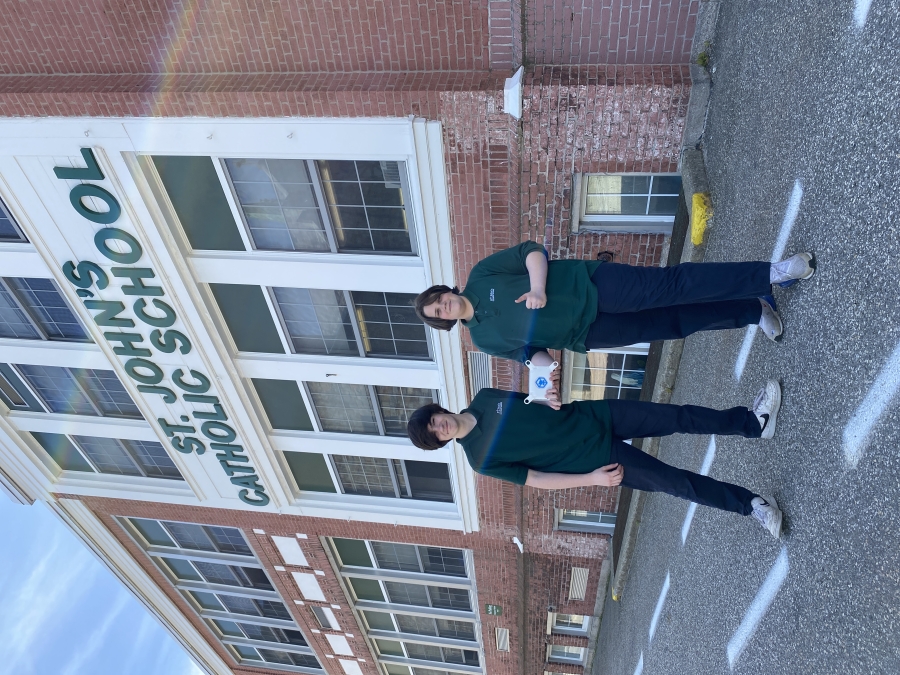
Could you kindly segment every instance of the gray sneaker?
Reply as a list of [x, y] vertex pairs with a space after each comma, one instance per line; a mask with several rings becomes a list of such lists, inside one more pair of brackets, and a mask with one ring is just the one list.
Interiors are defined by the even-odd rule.
[[759, 298], [762, 308], [761, 317], [758, 324], [768, 338], [773, 341], [780, 342], [783, 336], [783, 324], [777, 312], [769, 302], [763, 298]]
[[816, 270], [816, 262], [815, 255], [810, 252], [803, 252], [792, 256], [777, 263], [773, 263], [770, 268], [770, 283], [776, 284], [783, 288], [789, 287], [801, 280], [811, 279]]
[[752, 515], [774, 538], [779, 538], [781, 534], [783, 515], [774, 499], [770, 497], [765, 498], [758, 496], [752, 499], [751, 503], [753, 508]]
[[772, 439], [776, 430], [777, 417], [782, 400], [781, 384], [776, 380], [770, 378], [757, 394], [752, 407], [752, 412], [756, 415], [762, 429], [761, 439]]

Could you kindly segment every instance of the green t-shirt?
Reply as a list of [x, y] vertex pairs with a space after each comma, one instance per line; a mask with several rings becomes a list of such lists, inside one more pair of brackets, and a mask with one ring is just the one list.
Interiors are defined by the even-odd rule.
[[559, 412], [538, 403], [524, 404], [525, 394], [484, 387], [475, 397], [469, 407], [462, 411], [473, 415], [478, 422], [471, 432], [458, 441], [463, 448], [470, 464], [476, 472], [521, 485], [525, 485], [528, 469], [551, 473], [584, 474], [608, 464], [612, 439], [609, 407], [605, 401], [586, 401], [563, 405]]
[[590, 278], [600, 261], [570, 260], [549, 262], [546, 286], [547, 303], [544, 308], [533, 310], [527, 308], [525, 301], [516, 304], [515, 300], [530, 290], [530, 280], [524, 260], [531, 252], [544, 250], [539, 244], [530, 241], [491, 255], [475, 265], [461, 294], [472, 303], [475, 313], [472, 319], [461, 322], [470, 332], [473, 343], [482, 351], [496, 356], [525, 362], [536, 351], [547, 349], [569, 349], [583, 354], [586, 350], [584, 344], [589, 328], [597, 314], [597, 291]]

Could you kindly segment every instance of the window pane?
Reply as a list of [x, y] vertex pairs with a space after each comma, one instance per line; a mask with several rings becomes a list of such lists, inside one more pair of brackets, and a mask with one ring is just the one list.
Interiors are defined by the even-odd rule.
[[274, 618], [286, 620], [293, 620], [291, 616], [284, 605], [280, 601], [256, 600], [254, 602], [258, 605], [261, 615], [268, 618]]
[[466, 640], [475, 641], [475, 632], [473, 623], [463, 621], [451, 620], [437, 619], [436, 622], [439, 634], [441, 637]]
[[91, 460], [101, 473], [136, 476], [144, 475], [140, 470], [118, 440], [106, 438], [81, 436], [73, 436], [74, 439]]
[[678, 206], [678, 200], [677, 196], [667, 197], [654, 197], [656, 196], [650, 198], [648, 214], [651, 215], [673, 215], [676, 213]]
[[146, 519], [134, 518], [130, 518], [129, 521], [138, 531], [149, 545], [160, 546], [175, 546], [175, 543], [160, 523], [159, 521]]
[[340, 559], [342, 565], [365, 567], [373, 567], [368, 551], [363, 540], [348, 539], [342, 538], [333, 538], [332, 541], [339, 555]]
[[231, 177], [239, 202], [256, 248], [265, 250], [329, 251], [330, 248], [314, 191], [304, 160], [226, 159], [225, 163]]
[[422, 572], [415, 546], [411, 545], [372, 541], [371, 545], [374, 552], [379, 568], [417, 572]]
[[471, 610], [469, 595], [468, 590], [462, 589], [432, 586], [428, 586], [428, 592], [434, 607], [449, 609], [465, 610], [467, 611]]
[[154, 441], [143, 441], [127, 440], [122, 442], [129, 447], [143, 469], [147, 476], [179, 480], [183, 480], [182, 476], [163, 446], [159, 443]]
[[424, 571], [428, 573], [465, 577], [466, 571], [463, 551], [456, 549], [427, 546], [419, 546], [419, 551], [424, 567]]
[[371, 579], [363, 579], [350, 577], [349, 580], [354, 593], [359, 600], [369, 600], [373, 601], [384, 602], [385, 599], [378, 581]]
[[54, 366], [18, 365], [18, 369], [36, 391], [51, 412], [58, 413], [96, 416], [97, 414], [90, 402], [78, 385], [68, 369]]
[[261, 287], [241, 284], [209, 284], [210, 288], [236, 346], [239, 351], [284, 354], [284, 349], [276, 325], [275, 319], [272, 315]]
[[315, 656], [308, 654], [295, 653], [291, 652], [290, 655], [293, 665], [303, 667], [321, 669], [321, 665]]
[[104, 416], [139, 419], [143, 419], [142, 415], [114, 371], [105, 370], [72, 368], [72, 373], [98, 406]]
[[222, 594], [216, 595], [224, 605], [228, 612], [239, 614], [255, 616], [261, 616], [262, 614], [260, 610], [252, 599], [239, 596], [234, 596]]
[[368, 387], [364, 385], [311, 382], [307, 385], [315, 407], [323, 431], [378, 435], [378, 428]]
[[386, 435], [405, 437], [409, 416], [418, 408], [434, 402], [435, 398], [432, 390], [416, 388], [376, 386], [375, 389], [381, 412]]
[[299, 387], [296, 381], [253, 378], [252, 382], [272, 429], [281, 429], [313, 431], [313, 426]]
[[288, 334], [296, 353], [358, 356], [359, 352], [348, 309], [342, 292], [333, 290], [286, 288], [275, 287], [273, 292]]
[[212, 622], [224, 636], [245, 637], [238, 624], [230, 621], [212, 620]]
[[394, 614], [395, 618], [399, 627], [400, 632], [423, 635], [437, 636], [437, 632], [434, 618], [413, 616], [401, 614]]
[[0, 241], [7, 241], [20, 242], [27, 241], [19, 231], [15, 224], [4, 203], [0, 200]]
[[430, 606], [427, 590], [425, 586], [395, 582], [384, 581], [384, 585], [389, 597], [389, 601], [393, 603], [420, 606]]
[[367, 611], [363, 611], [369, 629], [374, 630], [378, 630], [395, 631], [396, 629], [391, 619], [391, 615], [383, 612]]
[[239, 654], [242, 659], [261, 660], [261, 658], [256, 649], [240, 645], [230, 645], [232, 649], [233, 649]]
[[651, 193], [654, 194], [661, 194], [677, 196], [680, 192], [682, 185], [682, 180], [681, 176], [654, 176]]
[[435, 646], [410, 643], [405, 643], [406, 648], [410, 658], [433, 661], [443, 662], [443, 657], [441, 652], [441, 648]]
[[323, 192], [330, 212], [339, 251], [405, 253], [412, 253], [412, 249], [400, 178], [401, 166], [396, 162], [318, 161], [317, 165], [322, 181]]
[[235, 528], [212, 526], [208, 526], [204, 529], [211, 538], [220, 552], [238, 554], [240, 555], [253, 556], [251, 549], [247, 544], [241, 532]]
[[218, 611], [222, 611], [225, 609], [217, 596], [211, 593], [195, 591], [190, 591], [188, 595], [192, 596], [201, 608]]
[[19, 298], [31, 312], [31, 316], [37, 320], [49, 338], [59, 340], [90, 341], [86, 332], [52, 281], [48, 279], [32, 278], [7, 278], [7, 282], [13, 290], [17, 292]]
[[216, 547], [210, 539], [202, 526], [190, 523], [183, 523], [168, 521], [163, 521], [166, 528], [176, 541], [179, 546], [186, 549], [205, 551], [216, 551]]
[[24, 311], [20, 308], [13, 295], [4, 287], [0, 284], [0, 337], [20, 339], [40, 339], [40, 335], [35, 327], [31, 324]]
[[587, 214], [598, 215], [646, 215], [647, 211], [647, 198], [637, 196], [594, 196], [588, 195], [585, 211]]
[[316, 492], [336, 493], [337, 491], [330, 474], [325, 457], [318, 453], [292, 452], [285, 452], [284, 457], [300, 490]]
[[212, 563], [197, 561], [193, 561], [196, 567], [208, 583], [219, 584], [234, 586], [243, 586], [238, 577], [230, 566], [216, 563]]
[[34, 431], [32, 435], [62, 470], [90, 472], [96, 472], [66, 435]]
[[412, 306], [415, 296], [411, 294], [368, 292], [352, 292], [351, 295], [366, 355], [377, 356], [400, 356], [416, 358], [429, 358], [427, 336], [424, 324], [418, 319]]
[[401, 657], [405, 656], [402, 645], [402, 643], [396, 641], [376, 639], [374, 641], [378, 648], [378, 653], [385, 655], [399, 656]]
[[362, 457], [338, 455], [333, 455], [332, 458], [345, 493], [386, 497], [392, 497], [396, 496], [387, 460], [382, 458]]
[[182, 559], [162, 557], [161, 559], [176, 578], [180, 580], [203, 581], [203, 578], [192, 565], [190, 561]]
[[453, 495], [448, 466], [444, 463], [403, 460], [413, 498], [430, 501], [447, 502], [453, 502]]

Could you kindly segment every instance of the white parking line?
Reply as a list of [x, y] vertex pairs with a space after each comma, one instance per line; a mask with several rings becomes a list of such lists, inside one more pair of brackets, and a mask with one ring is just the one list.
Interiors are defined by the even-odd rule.
[[[773, 263], [778, 262], [782, 259], [793, 227], [799, 212], [804, 190], [801, 180], [797, 178], [794, 183], [787, 207], [770, 261]], [[734, 367], [734, 374], [736, 381], [740, 381], [746, 365], [758, 328], [757, 324], [748, 327]]]
[[862, 29], [865, 25], [872, 0], [855, 0], [854, 19], [857, 28]]
[[736, 631], [727, 645], [727, 655], [729, 664], [732, 669], [749, 641], [752, 637], [763, 617], [768, 610], [786, 578], [789, 571], [787, 548], [783, 546], [781, 552], [773, 565]]
[[[711, 436], [705, 457], [699, 473], [704, 476], [708, 475], [715, 457], [716, 449], [715, 435]], [[694, 516], [698, 506], [696, 503], [690, 503], [681, 531], [682, 546], [684, 545], [688, 536]]]
[[866, 396], [844, 428], [843, 435], [843, 451], [847, 465], [851, 468], [856, 467], [867, 445], [873, 429], [900, 388], [900, 342], [882, 369]]
[[643, 669], [643, 653], [641, 653], [641, 654], [633, 675], [642, 675]]
[[797, 218], [804, 190], [801, 180], [796, 178], [775, 246], [770, 261], [771, 263], [779, 262], [782, 258], [791, 232]]
[[649, 632], [649, 638], [648, 642], [652, 642], [659, 621], [666, 597], [670, 587], [670, 575], [668, 571], [650, 623]]

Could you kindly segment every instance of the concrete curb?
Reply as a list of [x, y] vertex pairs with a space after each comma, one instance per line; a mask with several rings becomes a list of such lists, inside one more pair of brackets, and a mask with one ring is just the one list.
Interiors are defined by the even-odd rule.
[[[707, 0], [701, 3], [691, 55], [692, 88], [686, 120], [680, 166], [688, 210], [693, 219], [693, 194], [710, 192], [702, 149], [702, 141], [708, 109], [711, 81], [706, 69], [696, 64], [699, 55], [708, 49], [714, 39], [720, 0]], [[634, 491], [624, 527], [623, 539], [611, 588], [612, 600], [619, 601], [623, 596], [641, 522], [646, 493]], [[670, 403], [677, 377], [684, 345], [684, 340], [665, 341], [662, 350], [659, 369], [652, 397], [653, 402]], [[704, 259], [708, 235], [704, 235], [699, 246], [692, 243], [690, 236], [686, 236], [680, 262], [700, 262]], [[645, 440], [642, 450], [656, 457], [659, 451], [659, 437]], [[703, 229], [707, 230], [709, 212], [704, 217]]]

